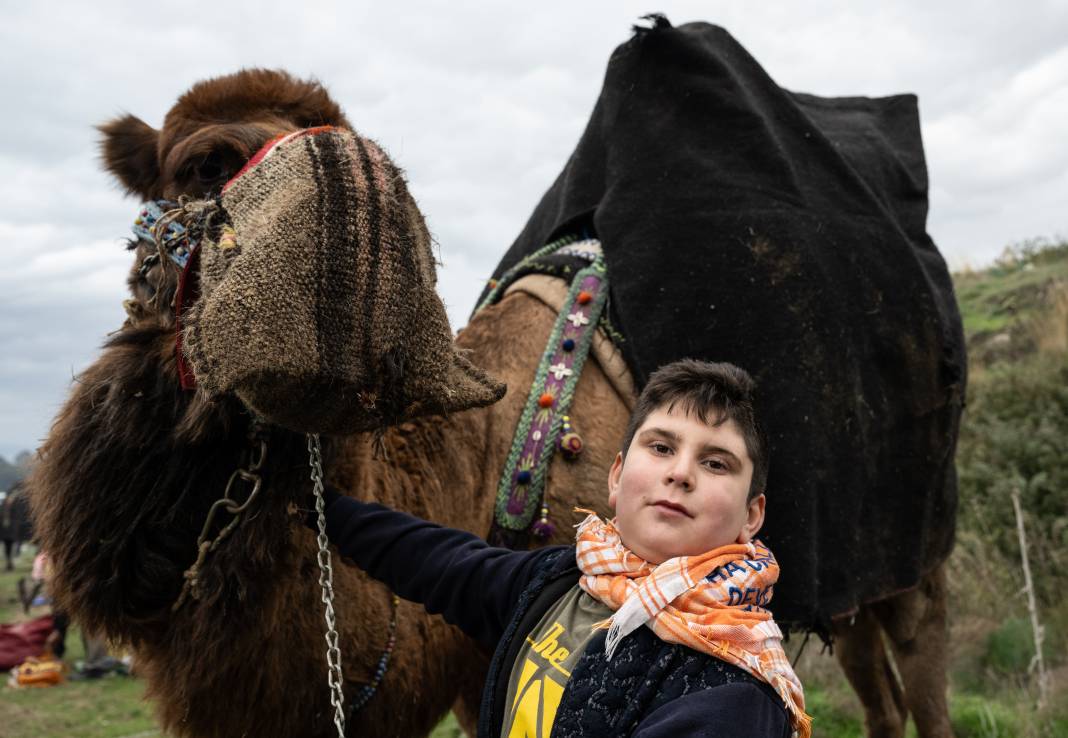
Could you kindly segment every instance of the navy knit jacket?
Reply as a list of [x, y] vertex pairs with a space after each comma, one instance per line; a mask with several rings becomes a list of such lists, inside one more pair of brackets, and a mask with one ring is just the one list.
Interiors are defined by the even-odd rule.
[[[511, 668], [525, 638], [547, 609], [579, 581], [573, 547], [557, 546], [531, 551], [515, 551], [492, 547], [471, 533], [442, 527], [374, 503], [364, 503], [329, 492], [327, 498], [327, 535], [341, 553], [403, 598], [422, 604], [494, 653], [481, 703], [478, 738], [499, 738], [505, 714], [505, 697]], [[647, 628], [640, 628], [623, 640], [611, 662], [604, 659], [604, 632], [593, 637], [568, 680], [551, 734], [553, 738], [675, 738], [727, 736], [734, 738], [787, 738], [791, 733], [787, 712], [772, 688], [735, 666], [680, 645], [662, 642]]]

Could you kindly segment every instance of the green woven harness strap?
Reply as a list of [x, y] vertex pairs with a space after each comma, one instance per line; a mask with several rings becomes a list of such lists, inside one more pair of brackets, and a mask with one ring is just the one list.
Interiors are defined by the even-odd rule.
[[[598, 244], [594, 261], [575, 275], [562, 310], [558, 315], [541, 358], [500, 478], [495, 502], [494, 521], [488, 538], [491, 543], [515, 548], [525, 546], [530, 533], [542, 538], [548, 538], [555, 529], [549, 519], [545, 496], [548, 467], [555, 452], [559, 450], [571, 460], [582, 451], [582, 440], [571, 428], [568, 414], [580, 376], [607, 300], [608, 285], [604, 263]], [[576, 239], [550, 244], [553, 251], [566, 247]], [[539, 258], [552, 252], [547, 247], [531, 255], [530, 259]], [[507, 288], [505, 283], [493, 287], [495, 292]]]
[[476, 312], [500, 300], [504, 293], [520, 273], [529, 270], [530, 266], [539, 260], [579, 240], [578, 235], [568, 234], [546, 245], [525, 257], [507, 271], [498, 279], [489, 281], [490, 290], [477, 308]]

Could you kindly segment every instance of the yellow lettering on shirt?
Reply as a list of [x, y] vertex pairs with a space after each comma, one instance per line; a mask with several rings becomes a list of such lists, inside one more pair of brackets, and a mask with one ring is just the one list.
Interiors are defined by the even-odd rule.
[[513, 711], [513, 720], [506, 738], [549, 738], [557, 710], [563, 694], [563, 688], [547, 676], [540, 679], [530, 679], [538, 667], [527, 658], [524, 663]]
[[558, 645], [557, 637], [565, 631], [564, 626], [555, 621], [547, 633], [536, 641], [527, 636], [526, 641], [531, 644], [533, 652], [541, 656], [555, 669], [569, 679], [571, 673], [560, 665], [568, 658], [570, 652], [565, 648]]
[[558, 708], [562, 700], [562, 696], [564, 691], [564, 687], [558, 684], [553, 680], [549, 678], [544, 678], [542, 684], [543, 697], [542, 700], [542, 720], [541, 724], [543, 731], [543, 735], [539, 738], [549, 738]]
[[536, 639], [526, 638], [532, 650], [523, 662], [511, 711], [512, 721], [506, 738], [549, 738], [565, 687], [550, 676], [551, 672], [543, 672], [541, 677], [534, 676], [547, 665], [562, 675], [565, 683], [571, 674], [562, 665], [571, 653], [568, 649], [559, 645], [559, 638], [566, 629], [558, 622], [554, 622], [550, 628]]
[[528, 659], [525, 659], [519, 681], [517, 686], [516, 695], [513, 704], [513, 709], [525, 692], [531, 677], [537, 671], [537, 665]]

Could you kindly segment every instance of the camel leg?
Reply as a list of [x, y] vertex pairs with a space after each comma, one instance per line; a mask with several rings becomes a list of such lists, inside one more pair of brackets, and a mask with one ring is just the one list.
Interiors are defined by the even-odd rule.
[[916, 588], [875, 604], [873, 610], [887, 635], [905, 691], [905, 702], [912, 715], [919, 738], [952, 738], [946, 693], [947, 689], [948, 645], [946, 574], [944, 565], [940, 565], [924, 577]]
[[848, 680], [861, 701], [864, 711], [868, 738], [903, 738], [907, 712], [904, 696], [892, 669], [883, 639], [879, 622], [869, 607], [863, 605], [853, 618], [834, 620], [835, 655]]

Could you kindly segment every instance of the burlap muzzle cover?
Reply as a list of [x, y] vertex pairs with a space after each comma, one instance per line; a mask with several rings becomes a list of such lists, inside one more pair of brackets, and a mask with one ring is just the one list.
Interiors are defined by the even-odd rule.
[[217, 237], [202, 241], [200, 256], [201, 295], [185, 317], [184, 348], [200, 390], [215, 395], [233, 392], [250, 408], [274, 423], [299, 431], [343, 434], [377, 429], [419, 416], [447, 413], [490, 404], [503, 397], [505, 387], [474, 366], [454, 348], [445, 309], [435, 291], [436, 275], [428, 230], [399, 170], [375, 143], [340, 128], [304, 130], [265, 147], [223, 191], [220, 204], [232, 228], [213, 229]]

